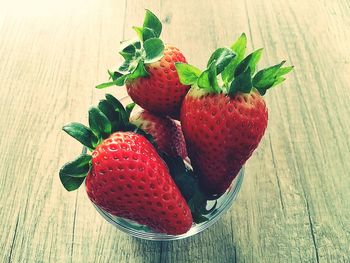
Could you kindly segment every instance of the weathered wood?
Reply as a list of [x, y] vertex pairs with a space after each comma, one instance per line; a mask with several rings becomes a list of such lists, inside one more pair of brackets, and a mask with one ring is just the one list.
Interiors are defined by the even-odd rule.
[[[264, 46], [267, 55], [266, 62], [278, 63], [280, 58], [286, 58], [297, 68], [284, 86], [266, 96], [270, 111], [270, 125], [263, 144], [256, 155], [247, 165], [247, 175], [244, 187], [249, 187], [249, 192], [259, 193], [249, 196], [249, 207], [254, 213], [247, 217], [255, 220], [248, 226], [256, 236], [253, 253], [266, 261], [296, 262], [300, 260], [307, 262], [347, 262], [350, 254], [348, 232], [350, 228], [349, 219], [350, 206], [349, 181], [349, 163], [345, 163], [350, 157], [348, 121], [343, 122], [338, 116], [349, 116], [349, 94], [343, 94], [346, 89], [345, 84], [348, 80], [349, 66], [344, 62], [350, 58], [349, 52], [342, 43], [349, 43], [350, 32], [341, 18], [342, 14], [338, 8], [341, 1], [334, 2], [326, 7], [315, 1], [302, 2], [250, 1], [247, 6], [250, 27], [255, 47]], [[238, 246], [237, 253], [245, 255], [246, 251]], [[242, 228], [242, 224], [237, 224], [237, 230]], [[327, 35], [321, 32], [327, 27]], [[239, 220], [238, 216], [234, 216], [232, 220]], [[249, 178], [249, 174], [256, 174]]]
[[[252, 1], [138, 1], [134, 0], [104, 1], [19, 1], [5, 3], [0, 0], [0, 113], [0, 144], [2, 151], [0, 159], [0, 262], [231, 262], [350, 262], [350, 116], [350, 96], [349, 92], [350, 54], [348, 46], [350, 42], [350, 6], [346, 0], [328, 1]], [[115, 67], [119, 60], [117, 49], [120, 40], [134, 36], [130, 26], [141, 25], [145, 7], [151, 9], [163, 20], [163, 40], [179, 47], [192, 65], [204, 66], [209, 54], [217, 47], [230, 44], [242, 31], [247, 33], [251, 48], [266, 47], [261, 63], [266, 65], [280, 62], [284, 58], [297, 67], [285, 83], [266, 95], [269, 111], [269, 127], [259, 148], [247, 163], [245, 180], [237, 200], [222, 220], [208, 230], [189, 239], [173, 242], [151, 242], [134, 239], [119, 231], [104, 221], [93, 208], [83, 189], [73, 193], [67, 193], [60, 184], [57, 173], [61, 165], [78, 154], [82, 147], [60, 131], [63, 124], [72, 120], [86, 122], [86, 111], [89, 105], [98, 102], [106, 91], [122, 98], [126, 96], [125, 88], [112, 88], [100, 91], [92, 88], [97, 84], [107, 80], [106, 69]]]

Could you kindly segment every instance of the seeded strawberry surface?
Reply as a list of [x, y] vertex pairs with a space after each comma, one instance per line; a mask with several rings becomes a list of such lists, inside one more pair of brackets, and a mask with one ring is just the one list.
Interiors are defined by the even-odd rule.
[[165, 116], [167, 115], [177, 119], [179, 118], [179, 114], [182, 101], [190, 87], [191, 86], [181, 85], [174, 63], [177, 62], [181, 62], [186, 63], [186, 60], [183, 54], [175, 47], [166, 44], [164, 51], [164, 56], [159, 61], [145, 65], [149, 76], [127, 81], [126, 86], [128, 93], [133, 100], [134, 101], [143, 108], [153, 113]]
[[146, 225], [159, 232], [170, 234], [181, 234], [187, 232], [190, 228], [192, 224], [192, 217], [189, 208], [174, 182], [169, 174], [168, 169], [151, 144], [142, 136], [129, 132], [116, 132], [94, 149], [92, 161], [92, 168], [86, 179], [86, 188], [88, 196], [95, 204], [113, 215], [133, 220], [141, 224]]
[[[173, 141], [173, 147], [172, 145], [173, 152], [184, 159], [188, 156], [186, 145], [184, 137], [181, 126], [179, 123], [175, 123], [176, 127], [176, 131], [172, 132], [171, 137], [172, 143]], [[174, 157], [175, 155], [175, 154], [173, 155]]]
[[221, 195], [227, 189], [243, 165], [250, 156], [259, 143], [263, 135], [267, 125], [268, 113], [264, 101], [258, 92], [244, 93], [238, 93], [232, 98], [223, 94], [196, 94], [195, 89], [189, 92], [183, 103], [181, 113], [181, 119], [182, 127], [188, 148], [191, 161], [195, 171], [199, 172], [201, 183], [208, 193]]
[[168, 117], [160, 117], [153, 114], [144, 110], [132, 116], [131, 121], [133, 123], [151, 135], [159, 148], [160, 151], [164, 152], [170, 156], [174, 157], [179, 156], [184, 159], [187, 157], [187, 153], [186, 146], [183, 134], [181, 128], [180, 124], [176, 123], [175, 121]]

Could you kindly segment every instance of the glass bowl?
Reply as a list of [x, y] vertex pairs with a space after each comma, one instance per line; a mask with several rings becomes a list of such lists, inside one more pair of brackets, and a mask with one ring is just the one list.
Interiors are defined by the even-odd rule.
[[[192, 227], [187, 233], [180, 235], [169, 235], [162, 233], [155, 232], [151, 229], [146, 226], [142, 225], [130, 220], [114, 216], [108, 213], [94, 204], [93, 204], [96, 209], [101, 215], [104, 218], [110, 223], [118, 229], [134, 237], [143, 239], [147, 240], [158, 241], [168, 241], [177, 240], [190, 237], [203, 231], [211, 226], [216, 222], [228, 211], [236, 197], [241, 187], [244, 175], [244, 169], [242, 168], [239, 173], [233, 181], [231, 185], [228, 189], [220, 198], [216, 199], [217, 203], [215, 209], [205, 216], [209, 219], [202, 223], [197, 224], [193, 223]], [[207, 204], [207, 209], [212, 208], [215, 204], [215, 200], [210, 200]]]

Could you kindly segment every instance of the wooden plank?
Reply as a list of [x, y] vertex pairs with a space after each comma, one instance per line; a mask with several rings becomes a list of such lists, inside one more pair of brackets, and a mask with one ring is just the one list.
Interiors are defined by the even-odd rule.
[[[76, 201], [78, 193], [68, 194], [62, 187], [58, 177], [58, 169], [65, 162], [71, 159], [80, 152], [81, 146], [60, 131], [64, 123], [73, 120], [85, 122], [87, 106], [91, 103], [93, 87], [99, 79], [98, 68], [99, 45], [114, 41], [101, 31], [103, 26], [115, 27], [115, 37], [119, 39], [118, 32], [122, 32], [122, 25], [115, 24], [115, 20], [104, 20], [106, 13], [111, 17], [124, 15], [122, 9], [110, 10], [110, 2], [86, 1], [39, 1], [28, 4], [23, 3], [23, 9], [18, 9], [18, 4], [7, 3], [0, 8], [6, 15], [2, 23], [0, 52], [1, 64], [1, 112], [7, 112], [0, 117], [2, 155], [0, 159], [1, 165], [0, 194], [1, 200], [0, 223], [0, 245], [1, 249], [0, 262], [77, 262], [72, 258], [73, 252]], [[104, 64], [109, 62], [107, 55]], [[101, 41], [96, 35], [103, 37]]]
[[[291, 2], [265, 1], [247, 1], [248, 18], [255, 48], [264, 46], [268, 55], [264, 62], [278, 63], [280, 58], [286, 58], [296, 66], [295, 73], [291, 75], [285, 85], [266, 96], [270, 111], [270, 119], [269, 128], [262, 145], [247, 166], [247, 174], [242, 193], [244, 206], [237, 203], [238, 213], [233, 214], [232, 220], [237, 222], [233, 231], [249, 231], [250, 235], [238, 234], [237, 258], [245, 258], [250, 262], [348, 262], [350, 253], [349, 247], [350, 241], [347, 232], [350, 228], [349, 219], [349, 163], [345, 161], [349, 156], [349, 140], [345, 139], [349, 137], [348, 121], [349, 111], [349, 94], [343, 94], [344, 87], [349, 80], [347, 60], [350, 56], [343, 43], [349, 43], [350, 32], [342, 15], [343, 9], [339, 8], [340, 1], [334, 1], [324, 6], [315, 1], [295, 1]], [[244, 222], [239, 212], [241, 207], [246, 207], [248, 222]], [[246, 249], [249, 243], [253, 245], [251, 251]], [[345, 71], [331, 70], [342, 67]], [[343, 116], [341, 121], [338, 116]]]

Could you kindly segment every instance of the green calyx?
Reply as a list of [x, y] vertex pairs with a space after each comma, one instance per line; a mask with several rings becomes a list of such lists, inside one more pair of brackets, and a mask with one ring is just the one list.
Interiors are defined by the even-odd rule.
[[[104, 99], [100, 101], [97, 107], [94, 106], [90, 107], [88, 115], [89, 127], [76, 122], [69, 123], [62, 128], [65, 132], [80, 142], [88, 149], [92, 151], [100, 144], [113, 133], [119, 131], [133, 131], [145, 135], [143, 131], [139, 130], [136, 126], [130, 123], [129, 119], [131, 112], [135, 105], [135, 103], [131, 103], [125, 107], [113, 96], [109, 94], [106, 94]], [[65, 164], [61, 169], [59, 173], [60, 179], [64, 187], [69, 191], [75, 190], [81, 185], [90, 169], [92, 157], [88, 153], [83, 153], [74, 160]]]
[[149, 75], [145, 68], [145, 64], [149, 64], [160, 60], [164, 54], [164, 42], [159, 38], [162, 30], [162, 25], [159, 19], [150, 11], [146, 10], [145, 18], [142, 27], [133, 27], [138, 37], [137, 39], [130, 40], [122, 42], [119, 53], [124, 59], [124, 61], [115, 72], [108, 71], [110, 78], [112, 81], [100, 84], [96, 88], [100, 89], [115, 85], [119, 86], [123, 86], [127, 80], [132, 80], [141, 77], [146, 77]]
[[192, 170], [186, 166], [184, 162], [181, 157], [170, 157], [164, 153], [160, 153], [163, 160], [164, 160], [175, 183], [179, 189], [182, 195], [185, 199], [191, 211], [194, 222], [198, 224], [208, 220], [206, 215], [214, 211], [216, 207], [216, 202], [208, 211], [207, 206], [208, 198], [199, 187], [198, 179]]
[[[290, 72], [294, 66], [282, 67], [285, 61], [273, 66], [260, 70], [255, 74], [256, 68], [262, 54], [263, 49], [259, 49], [244, 57], [246, 50], [247, 42], [246, 35], [243, 33], [230, 48], [218, 48], [211, 56], [207, 64], [207, 68], [203, 71], [191, 65], [183, 63], [177, 63], [175, 64], [181, 83], [185, 85], [194, 85], [208, 93], [223, 93], [233, 97], [237, 92], [250, 93], [253, 88], [257, 89], [261, 95], [264, 95], [268, 89], [282, 83], [285, 79], [283, 76]], [[220, 79], [217, 78], [220, 74]]]

